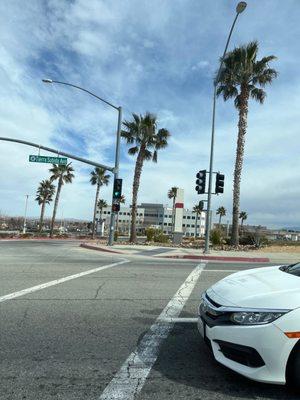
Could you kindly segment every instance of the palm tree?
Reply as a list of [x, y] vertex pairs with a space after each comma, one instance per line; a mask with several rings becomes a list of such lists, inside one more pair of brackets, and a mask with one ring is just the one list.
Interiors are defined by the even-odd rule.
[[90, 174], [91, 175], [90, 182], [92, 185], [96, 185], [96, 193], [94, 205], [93, 225], [92, 226], [92, 237], [94, 240], [95, 232], [95, 228], [96, 216], [98, 199], [99, 195], [100, 187], [104, 185], [108, 185], [110, 177], [111, 176], [105, 173], [107, 172], [104, 168], [96, 167], [95, 168]]
[[243, 229], [243, 223], [247, 218], [248, 216], [246, 212], [242, 211], [239, 214], [239, 219], [241, 219], [241, 225], [240, 223], [241, 233]]
[[201, 215], [202, 209], [203, 208], [198, 205], [195, 205], [193, 208], [193, 212], [196, 213], [195, 228], [195, 237], [197, 237], [197, 228], [198, 220], [198, 216]]
[[219, 215], [219, 228], [221, 225], [221, 221], [222, 217], [226, 215], [226, 209], [222, 206], [218, 208], [216, 212], [217, 215]]
[[97, 203], [97, 207], [100, 211], [100, 216], [99, 220], [100, 218], [101, 228], [101, 236], [103, 236], [102, 221], [102, 216], [103, 208], [107, 207], [107, 202], [103, 199], [99, 199]]
[[172, 210], [172, 232], [174, 231], [175, 213], [175, 201], [177, 194], [178, 187], [172, 187], [168, 192], [168, 197], [169, 199], [173, 199]]
[[141, 174], [144, 162], [150, 160], [157, 162], [157, 151], [164, 148], [168, 145], [168, 139], [170, 135], [169, 131], [163, 128], [157, 130], [157, 117], [151, 113], [147, 112], [144, 116], [135, 114], [132, 114], [133, 118], [132, 120], [123, 122], [125, 129], [121, 131], [121, 136], [126, 140], [127, 144], [132, 145], [127, 152], [131, 155], [137, 155], [135, 165], [132, 194], [132, 213], [130, 235], [130, 242], [136, 242], [136, 220], [137, 198], [140, 182]]
[[50, 204], [50, 203], [53, 199], [53, 198], [55, 191], [55, 187], [51, 182], [50, 180], [42, 180], [39, 184], [39, 186], [36, 193], [36, 197], [35, 199], [41, 207], [41, 211], [39, 225], [39, 234], [42, 230], [45, 208], [46, 204]]
[[52, 182], [56, 180], [58, 180], [58, 182], [55, 200], [52, 218], [51, 223], [50, 233], [50, 237], [53, 237], [53, 233], [56, 215], [58, 206], [61, 189], [64, 183], [65, 184], [72, 183], [73, 177], [74, 179], [74, 173], [73, 175], [74, 170], [71, 165], [71, 163], [70, 163], [66, 165], [61, 165], [53, 164], [52, 168], [48, 170], [52, 175], [51, 174], [50, 181]]
[[223, 66], [221, 70], [217, 84], [217, 95], [222, 95], [225, 102], [230, 98], [234, 98], [234, 103], [239, 113], [238, 132], [235, 167], [234, 172], [233, 192], [232, 235], [231, 240], [233, 245], [238, 245], [239, 239], [238, 223], [240, 202], [240, 185], [244, 154], [245, 138], [247, 127], [248, 105], [251, 98], [262, 104], [266, 98], [266, 93], [262, 88], [271, 83], [277, 76], [277, 71], [269, 67], [269, 63], [277, 58], [273, 55], [267, 56], [259, 60], [257, 59], [258, 47], [258, 43], [254, 41], [246, 45], [236, 48], [225, 56]]
[[[123, 195], [122, 194], [119, 200], [120, 205], [121, 204], [125, 204], [126, 200], [125, 196]], [[119, 224], [119, 212], [117, 212], [116, 228], [116, 232], [118, 232]]]

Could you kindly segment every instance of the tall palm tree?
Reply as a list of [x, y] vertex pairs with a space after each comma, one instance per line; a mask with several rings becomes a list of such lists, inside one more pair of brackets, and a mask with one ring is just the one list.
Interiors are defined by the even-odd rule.
[[96, 168], [89, 174], [91, 175], [90, 182], [92, 185], [96, 185], [96, 192], [94, 206], [93, 224], [92, 227], [92, 237], [94, 240], [95, 232], [95, 228], [96, 216], [98, 199], [99, 195], [100, 187], [104, 185], [108, 185], [110, 177], [110, 175], [106, 174], [107, 170], [103, 168], [98, 167], [94, 167]]
[[36, 197], [35, 199], [41, 207], [41, 211], [39, 225], [39, 234], [42, 230], [43, 222], [44, 218], [45, 206], [51, 202], [55, 193], [55, 187], [51, 182], [50, 180], [42, 180], [39, 184], [39, 186], [36, 193]]
[[58, 181], [56, 194], [54, 205], [53, 213], [51, 223], [50, 233], [50, 237], [53, 237], [53, 233], [56, 215], [58, 206], [61, 189], [64, 183], [65, 184], [72, 183], [73, 177], [74, 179], [74, 173], [73, 175], [74, 170], [70, 163], [66, 165], [61, 165], [53, 164], [52, 168], [48, 170], [52, 175], [51, 174], [50, 181], [52, 182], [57, 180]]
[[199, 214], [200, 216], [202, 211], [202, 206], [201, 208], [198, 204], [193, 207], [193, 212], [196, 213], [195, 228], [195, 237], [197, 237], [197, 228]]
[[103, 199], [99, 199], [97, 203], [97, 207], [100, 211], [100, 216], [99, 220], [100, 218], [101, 228], [101, 236], [103, 236], [103, 232], [102, 225], [103, 227], [102, 218], [103, 208], [107, 207], [107, 202]]
[[177, 193], [178, 187], [173, 187], [168, 191], [168, 195], [167, 193], [169, 199], [173, 199], [172, 210], [172, 232], [174, 232], [175, 213], [175, 201]]
[[222, 206], [221, 206], [217, 209], [216, 214], [219, 215], [219, 228], [221, 225], [221, 221], [222, 217], [226, 215], [226, 209]]
[[238, 245], [239, 237], [238, 225], [240, 202], [240, 185], [244, 154], [245, 138], [247, 127], [247, 120], [249, 99], [253, 99], [262, 104], [266, 98], [266, 93], [262, 88], [271, 83], [277, 76], [276, 70], [269, 67], [269, 63], [277, 58], [273, 55], [267, 56], [259, 60], [257, 59], [258, 47], [258, 43], [254, 41], [246, 45], [236, 48], [225, 56], [223, 65], [218, 80], [217, 95], [222, 95], [225, 102], [230, 98], [234, 98], [234, 103], [239, 113], [238, 132], [235, 167], [234, 170], [233, 195], [232, 230], [232, 235], [231, 240], [233, 245]]
[[140, 182], [141, 174], [144, 162], [150, 160], [157, 162], [157, 151], [164, 148], [168, 145], [168, 139], [170, 135], [169, 131], [163, 128], [157, 130], [157, 117], [151, 113], [147, 112], [144, 116], [135, 114], [132, 114], [133, 120], [123, 122], [124, 128], [121, 133], [121, 135], [131, 147], [129, 148], [128, 153], [133, 156], [137, 154], [135, 165], [132, 194], [132, 213], [130, 235], [130, 242], [136, 242], [136, 222], [137, 200], [138, 193]]
[[239, 219], [241, 219], [241, 225], [240, 223], [241, 233], [243, 229], [243, 224], [244, 222], [247, 218], [248, 217], [247, 212], [243, 211], [242, 210], [239, 214]]
[[[120, 205], [121, 204], [125, 204], [126, 200], [125, 196], [123, 195], [122, 194], [119, 200]], [[119, 212], [117, 212], [116, 228], [116, 232], [118, 232], [119, 224]]]

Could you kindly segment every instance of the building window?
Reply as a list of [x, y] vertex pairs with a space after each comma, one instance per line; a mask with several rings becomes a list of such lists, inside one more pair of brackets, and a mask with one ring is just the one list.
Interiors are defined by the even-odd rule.
[[184, 214], [183, 219], [186, 219], [186, 216]]
[[196, 225], [192, 224], [191, 227], [194, 228], [195, 226]]
[[185, 227], [185, 224], [183, 224], [183, 227]]
[[106, 214], [106, 211], [103, 211], [103, 214]]
[[164, 223], [164, 226], [167, 226], [167, 223]]
[[191, 233], [191, 236], [194, 236], [194, 233]]
[[195, 216], [192, 216], [193, 221], [195, 218]]
[[172, 226], [172, 223], [168, 223], [168, 226]]
[[188, 224], [185, 226], [190, 227], [190, 225]]
[[187, 215], [187, 219], [190, 219], [192, 217], [188, 216]]

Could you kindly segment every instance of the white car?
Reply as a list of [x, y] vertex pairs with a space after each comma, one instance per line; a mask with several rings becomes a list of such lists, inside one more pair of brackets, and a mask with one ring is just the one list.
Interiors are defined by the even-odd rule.
[[201, 334], [211, 349], [216, 360], [222, 364], [248, 378], [262, 382], [281, 384], [292, 382], [299, 387], [300, 381], [300, 263], [287, 266], [280, 266], [252, 269], [232, 274], [216, 283], [203, 294], [199, 309], [198, 328]]

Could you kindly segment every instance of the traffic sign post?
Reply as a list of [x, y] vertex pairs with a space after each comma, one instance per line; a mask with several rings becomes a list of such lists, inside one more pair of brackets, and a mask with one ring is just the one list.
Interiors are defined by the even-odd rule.
[[44, 163], [56, 164], [61, 165], [66, 165], [67, 163], [67, 158], [63, 157], [55, 157], [47, 156], [33, 155], [29, 155], [29, 162]]

